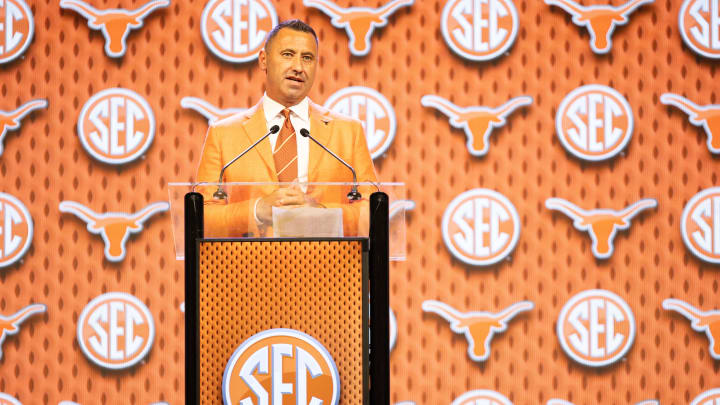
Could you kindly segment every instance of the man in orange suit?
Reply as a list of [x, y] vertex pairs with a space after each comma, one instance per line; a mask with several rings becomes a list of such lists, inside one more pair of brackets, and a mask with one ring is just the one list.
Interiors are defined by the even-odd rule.
[[[336, 187], [327, 187], [311, 190], [299, 185], [308, 182], [352, 182], [352, 174], [347, 168], [309, 139], [300, 135], [301, 128], [308, 130], [313, 137], [344, 160], [356, 170], [359, 182], [376, 182], [376, 176], [361, 124], [357, 121], [332, 112], [310, 101], [307, 96], [314, 82], [318, 56], [317, 36], [312, 28], [300, 20], [291, 20], [279, 24], [268, 34], [264, 49], [259, 52], [259, 66], [266, 75], [266, 92], [260, 102], [249, 110], [220, 121], [209, 128], [197, 174], [197, 182], [216, 182], [223, 166], [267, 133], [272, 126], [277, 125], [281, 128], [279, 132], [268, 137], [224, 172], [223, 182], [297, 182], [298, 185], [277, 188], [270, 184], [252, 187], [237, 187], [229, 195], [227, 203], [213, 199], [211, 190], [204, 191], [206, 227], [211, 236], [232, 236], [262, 233], [272, 226], [272, 207], [322, 206], [343, 208], [344, 235], [349, 236], [361, 232], [365, 203], [349, 203], [346, 195], [347, 191]], [[366, 200], [369, 196], [366, 190], [363, 196]]]

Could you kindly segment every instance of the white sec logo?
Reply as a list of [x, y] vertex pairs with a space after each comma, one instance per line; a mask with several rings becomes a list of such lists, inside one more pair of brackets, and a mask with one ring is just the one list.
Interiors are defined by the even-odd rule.
[[465, 393], [453, 401], [451, 405], [512, 405], [512, 402], [504, 396], [492, 390], [474, 390]]
[[479, 188], [464, 192], [451, 201], [444, 213], [442, 221], [442, 233], [444, 242], [454, 257], [468, 264], [481, 266], [494, 264], [507, 257], [517, 244], [519, 237], [521, 224], [517, 211], [512, 203], [504, 195], [492, 190]]
[[78, 342], [83, 352], [90, 361], [103, 368], [115, 370], [130, 368], [145, 358], [151, 349], [154, 340], [155, 332], [154, 321], [150, 312], [145, 304], [132, 295], [119, 292], [110, 292], [97, 297], [90, 302], [83, 310], [78, 321], [77, 332]]
[[516, 8], [511, 0], [448, 0], [443, 10], [441, 25], [443, 37], [450, 48], [461, 57], [475, 61], [485, 61], [494, 59], [500, 56], [512, 46], [518, 34], [519, 20]]
[[136, 93], [130, 90], [121, 88], [112, 88], [101, 91], [90, 98], [82, 108], [77, 125], [77, 132], [84, 149], [94, 158], [106, 164], [119, 165], [133, 161], [142, 156], [152, 143], [156, 124], [153, 112], [146, 100]]
[[8, 394], [0, 392], [0, 405], [22, 405], [17, 399], [13, 397]]
[[223, 402], [227, 405], [236, 404], [244, 405], [259, 404], [286, 404], [294, 395], [297, 404], [324, 405], [337, 405], [340, 397], [340, 380], [337, 367], [329, 353], [321, 343], [307, 334], [291, 329], [271, 329], [259, 333], [249, 338], [238, 347], [231, 357], [224, 371], [222, 385]]
[[354, 86], [340, 90], [329, 97], [323, 106], [331, 111], [360, 120], [364, 128], [368, 147], [373, 160], [383, 155], [392, 143], [396, 132], [396, 118], [394, 109], [386, 98], [375, 90], [366, 87]]
[[600, 367], [609, 365], [617, 361], [625, 355], [633, 344], [636, 330], [635, 319], [631, 309], [623, 299], [609, 291], [597, 289], [580, 292], [571, 298], [563, 307], [557, 321], [557, 335], [562, 348], [575, 361], [588, 367]]
[[205, 6], [201, 20], [201, 28], [203, 40], [210, 51], [218, 57], [228, 62], [241, 63], [255, 60], [264, 44], [266, 35], [278, 24], [277, 12], [269, 0], [211, 0]]
[[683, 239], [686, 245], [694, 255], [703, 260], [712, 263], [720, 263], [720, 187], [713, 187], [702, 191], [691, 198], [684, 208], [681, 220], [681, 230]]
[[21, 259], [30, 247], [33, 236], [33, 222], [29, 212], [22, 202], [11, 195], [0, 192], [0, 268], [9, 266], [15, 263]]
[[679, 15], [679, 30], [686, 45], [691, 49], [698, 54], [706, 57], [715, 59], [720, 58], [720, 0], [685, 0], [681, 8]]
[[5, 0], [0, 2], [0, 30], [2, 33], [0, 36], [0, 64], [12, 61], [21, 55], [31, 43], [34, 33], [34, 22], [31, 10], [23, 0]]
[[569, 93], [563, 100], [558, 109], [556, 117], [556, 131], [559, 139], [568, 152], [581, 159], [591, 161], [602, 161], [613, 157], [622, 151], [631, 140], [634, 124], [632, 110], [626, 99], [618, 92], [610, 87], [592, 84], [580, 87]]
[[693, 400], [690, 405], [715, 405], [720, 404], [720, 388], [715, 388], [709, 390], [702, 393]]

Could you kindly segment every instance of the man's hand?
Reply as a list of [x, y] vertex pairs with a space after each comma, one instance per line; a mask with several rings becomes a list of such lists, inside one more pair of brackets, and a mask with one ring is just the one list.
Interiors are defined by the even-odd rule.
[[272, 207], [295, 206], [305, 205], [306, 201], [305, 194], [297, 187], [293, 187], [289, 188], [279, 188], [272, 193], [264, 197], [260, 198], [256, 206], [257, 211], [256, 212], [257, 217], [262, 223], [267, 224], [272, 223]]

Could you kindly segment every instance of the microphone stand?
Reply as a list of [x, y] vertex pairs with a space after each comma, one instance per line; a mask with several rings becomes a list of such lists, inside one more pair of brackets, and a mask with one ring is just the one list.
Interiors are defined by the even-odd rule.
[[227, 168], [244, 155], [251, 150], [258, 144], [272, 134], [279, 132], [280, 128], [278, 125], [274, 125], [274, 126], [270, 128], [269, 132], [259, 139], [254, 143], [238, 155], [225, 165], [223, 167], [219, 175], [218, 183], [218, 187], [214, 194], [213, 193], [213, 198], [217, 200], [227, 200], [227, 194], [223, 188], [223, 181], [222, 181], [224, 172]]
[[352, 172], [353, 180], [353, 184], [350, 192], [346, 195], [350, 201], [356, 201], [361, 199], [362, 197], [361, 193], [358, 192], [358, 185], [356, 173], [354, 169], [342, 159], [319, 142], [315, 138], [311, 136], [308, 130], [304, 128], [300, 129], [300, 134], [304, 137], [309, 138], [324, 150], [330, 154], [334, 157], [345, 166]]

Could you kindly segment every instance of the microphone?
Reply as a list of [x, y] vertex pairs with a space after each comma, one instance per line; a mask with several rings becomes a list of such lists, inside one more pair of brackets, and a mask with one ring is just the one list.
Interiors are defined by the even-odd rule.
[[227, 168], [251, 150], [258, 144], [266, 138], [272, 134], [279, 132], [281, 126], [275, 125], [270, 128], [269, 132], [259, 139], [254, 143], [238, 155], [225, 165], [223, 167], [219, 175], [218, 183], [218, 187], [214, 194], [213, 193], [213, 198], [217, 200], [227, 200], [227, 194], [223, 188], [223, 181], [222, 181], [224, 172]]
[[303, 127], [300, 131], [300, 135], [304, 137], [309, 138], [319, 146], [331, 155], [345, 166], [352, 172], [353, 178], [353, 187], [352, 185], [351, 190], [347, 195], [348, 199], [351, 201], [356, 201], [361, 199], [362, 195], [357, 191], [358, 185], [357, 178], [355, 170], [348, 164], [342, 159], [323, 145], [310, 135], [309, 131]]

